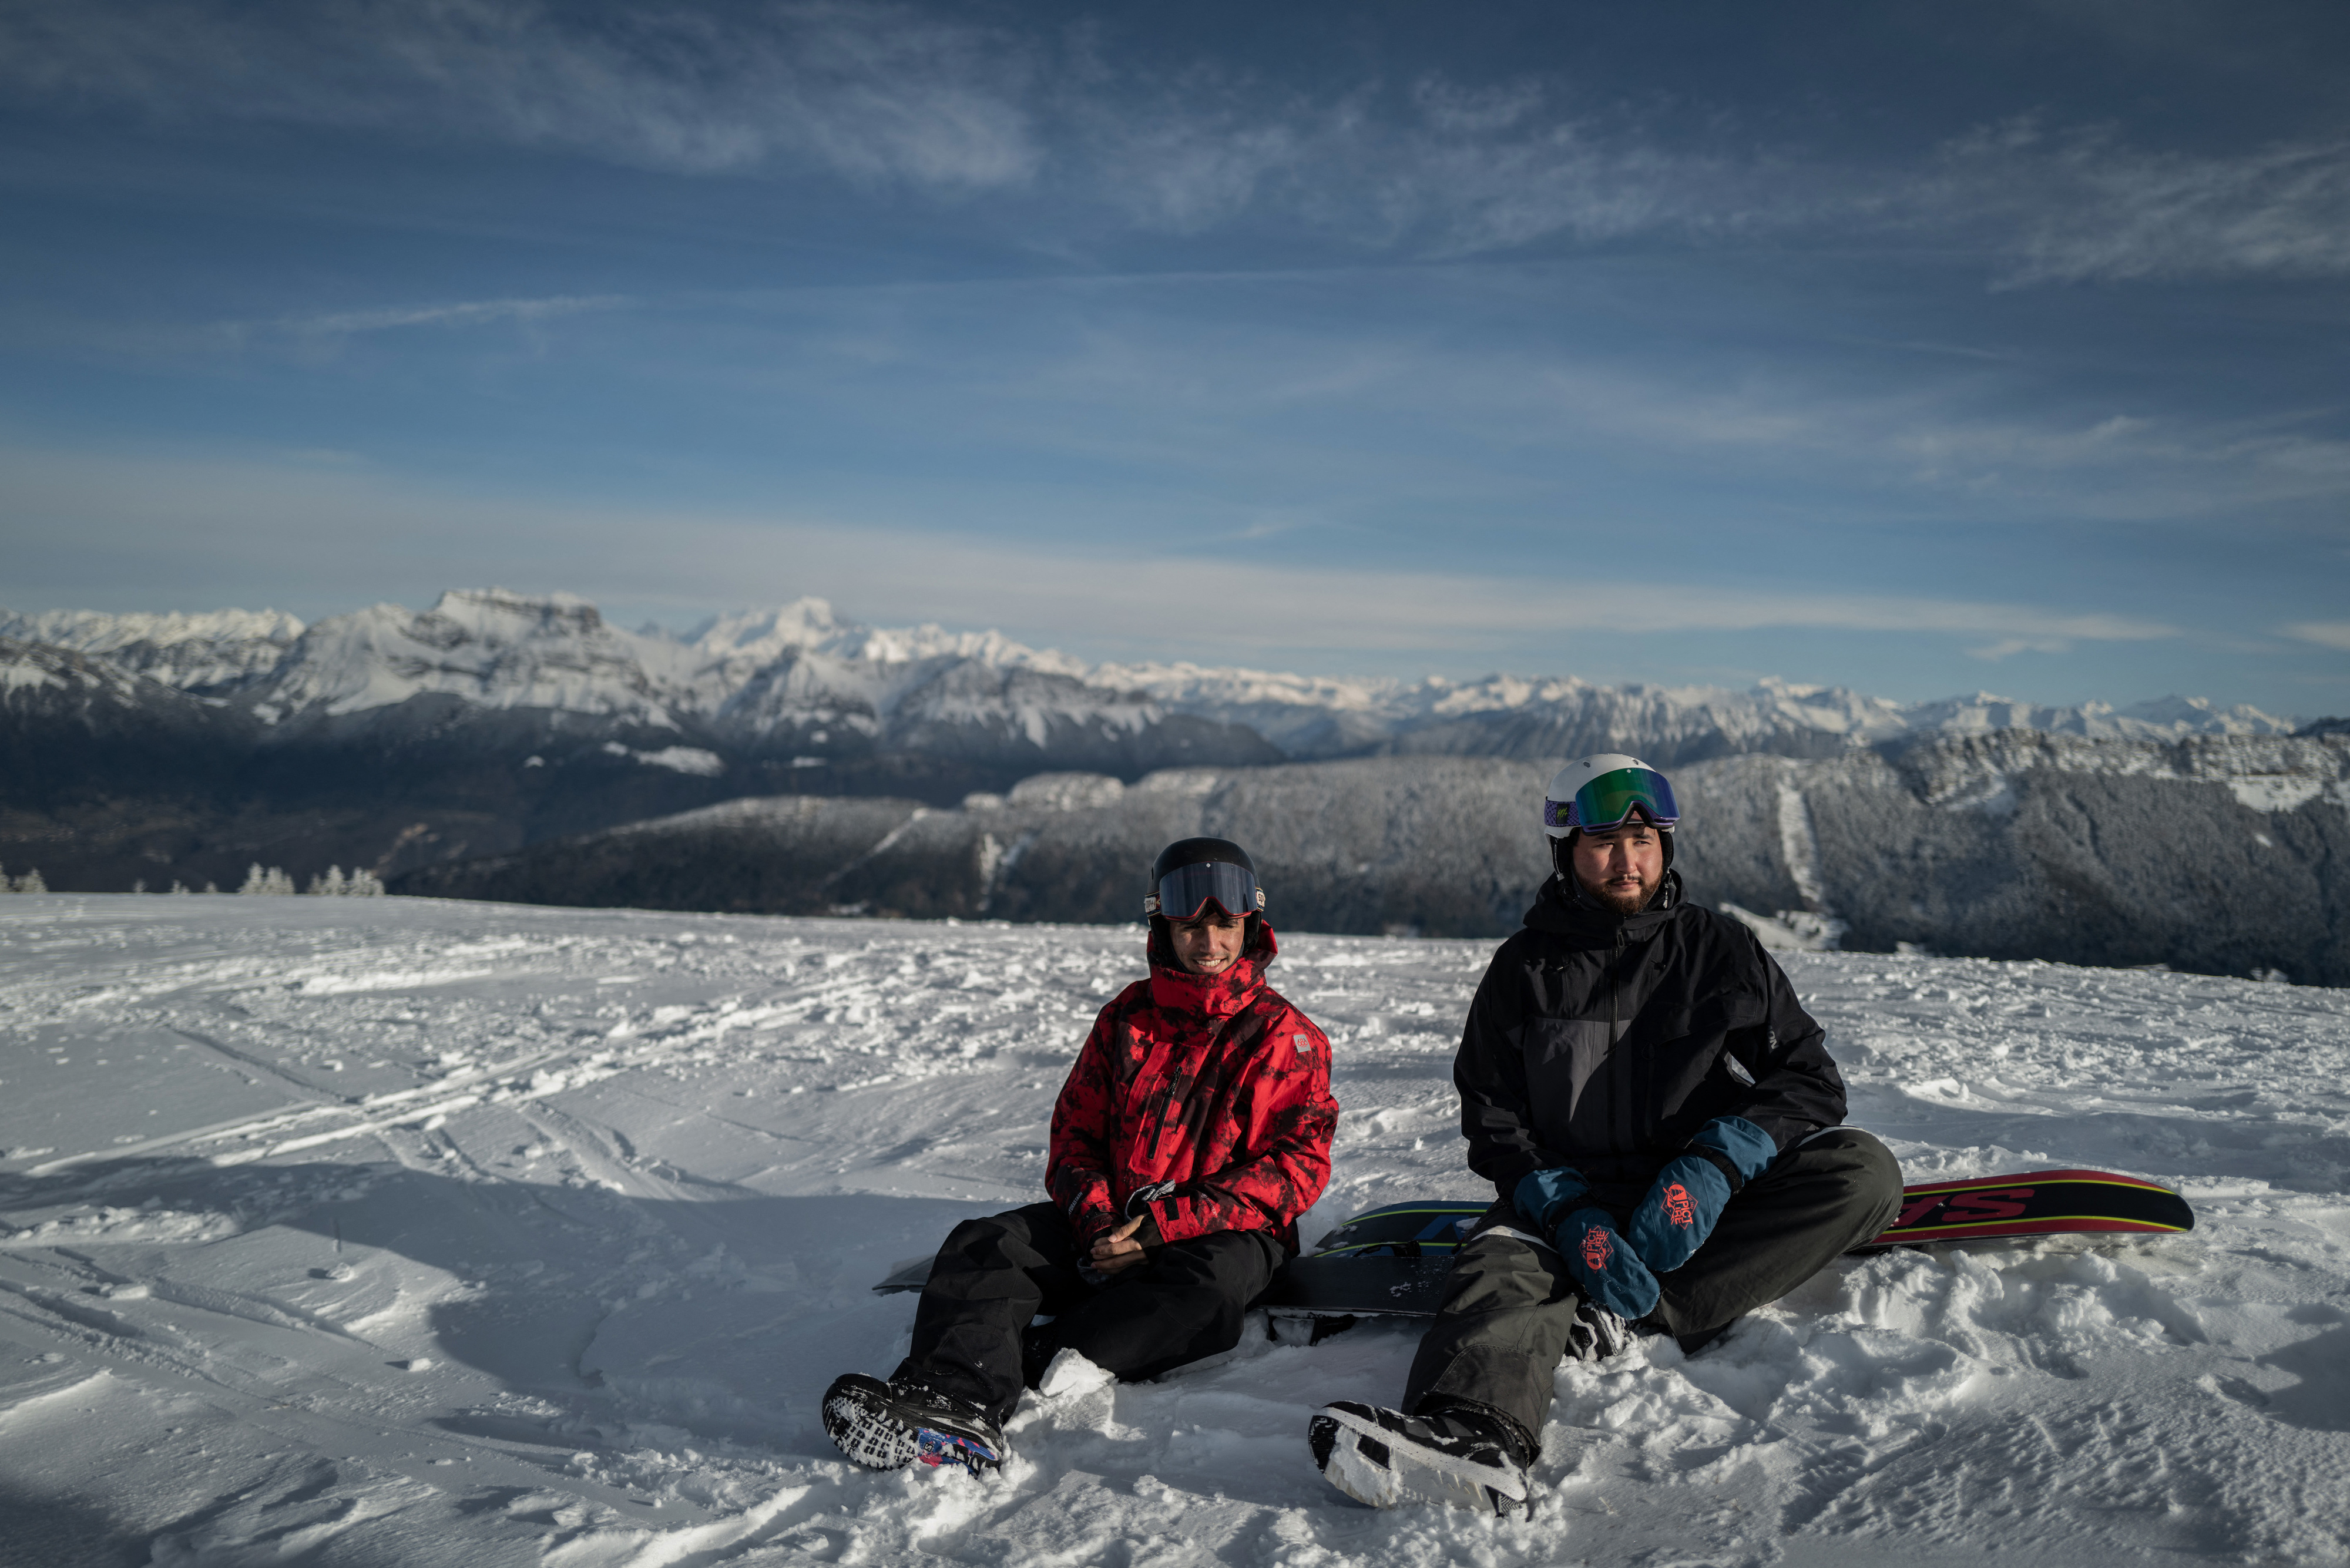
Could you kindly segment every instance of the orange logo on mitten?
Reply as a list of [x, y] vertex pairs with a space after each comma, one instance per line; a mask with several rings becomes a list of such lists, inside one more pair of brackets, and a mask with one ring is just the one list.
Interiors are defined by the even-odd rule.
[[1669, 1185], [1661, 1197], [1668, 1220], [1676, 1227], [1690, 1228], [1694, 1225], [1694, 1212], [1692, 1201], [1686, 1189], [1679, 1183]]
[[1596, 1224], [1587, 1227], [1581, 1247], [1581, 1256], [1586, 1266], [1595, 1271], [1604, 1271], [1608, 1262], [1611, 1251], [1608, 1230]]

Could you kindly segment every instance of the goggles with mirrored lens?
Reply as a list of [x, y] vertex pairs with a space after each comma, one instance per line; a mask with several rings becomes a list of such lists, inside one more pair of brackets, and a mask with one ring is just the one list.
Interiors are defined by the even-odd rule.
[[1264, 898], [1252, 872], [1232, 862], [1210, 861], [1178, 867], [1159, 879], [1155, 892], [1146, 897], [1146, 912], [1180, 920], [1196, 918], [1211, 901], [1220, 906], [1225, 914], [1244, 916], [1262, 909]]
[[1569, 801], [1544, 800], [1544, 826], [1594, 832], [1608, 831], [1624, 825], [1637, 810], [1659, 829], [1669, 828], [1678, 822], [1678, 809], [1670, 785], [1663, 775], [1648, 768], [1621, 768], [1596, 776], [1582, 785]]

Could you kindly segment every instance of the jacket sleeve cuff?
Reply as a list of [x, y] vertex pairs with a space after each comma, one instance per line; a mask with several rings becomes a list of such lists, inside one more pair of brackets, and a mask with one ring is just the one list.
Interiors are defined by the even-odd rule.
[[1106, 1190], [1097, 1201], [1089, 1199], [1073, 1207], [1070, 1216], [1070, 1223], [1081, 1247], [1089, 1248], [1093, 1242], [1117, 1227], [1121, 1221], [1116, 1211], [1107, 1205]]
[[1148, 1204], [1143, 1230], [1155, 1233], [1159, 1243], [1188, 1240], [1205, 1232], [1207, 1228], [1197, 1223], [1182, 1211], [1188, 1205], [1185, 1199], [1170, 1196]]
[[1698, 1154], [1716, 1153], [1728, 1163], [1724, 1174], [1736, 1173], [1733, 1189], [1762, 1172], [1781, 1152], [1777, 1142], [1765, 1129], [1739, 1116], [1723, 1116], [1705, 1124], [1690, 1141], [1689, 1152]]
[[1692, 1143], [1684, 1149], [1684, 1158], [1692, 1158], [1710, 1164], [1725, 1178], [1731, 1194], [1735, 1195], [1745, 1184], [1745, 1178], [1734, 1161], [1721, 1150], [1707, 1146]]

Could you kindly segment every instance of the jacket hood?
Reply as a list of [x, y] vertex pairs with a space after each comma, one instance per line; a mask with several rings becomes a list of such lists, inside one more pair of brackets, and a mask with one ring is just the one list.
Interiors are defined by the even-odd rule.
[[1243, 1009], [1264, 984], [1264, 971], [1277, 955], [1277, 941], [1271, 925], [1260, 915], [1254, 917], [1254, 928], [1240, 957], [1222, 972], [1212, 976], [1192, 973], [1177, 961], [1159, 919], [1153, 919], [1147, 950], [1150, 967], [1149, 984], [1153, 1002], [1164, 1008], [1224, 1018]]
[[1532, 929], [1612, 942], [1618, 929], [1632, 940], [1644, 940], [1671, 918], [1683, 900], [1679, 873], [1668, 869], [1660, 881], [1659, 892], [1644, 910], [1626, 916], [1604, 908], [1585, 896], [1580, 886], [1555, 873], [1543, 884], [1532, 907], [1524, 913], [1523, 924]]

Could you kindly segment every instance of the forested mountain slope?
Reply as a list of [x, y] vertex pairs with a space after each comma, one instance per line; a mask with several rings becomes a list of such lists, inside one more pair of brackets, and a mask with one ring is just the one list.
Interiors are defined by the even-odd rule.
[[[1676, 768], [1685, 815], [1677, 860], [1692, 898], [1757, 916], [1771, 941], [2178, 968], [2350, 984], [2350, 737], [2095, 741], [2024, 732], [1864, 749], [1821, 760], [1742, 754]], [[394, 884], [401, 891], [534, 902], [787, 912], [1096, 921], [1136, 919], [1149, 857], [1169, 839], [1201, 832], [1241, 839], [1259, 860], [1278, 921], [1293, 929], [1466, 936], [1511, 930], [1546, 869], [1535, 819], [1545, 768], [1503, 758], [1388, 757], [1252, 769], [1161, 771], [1129, 787], [1101, 775], [1045, 775], [943, 811], [907, 799], [748, 799], [485, 859], [418, 869]]]

